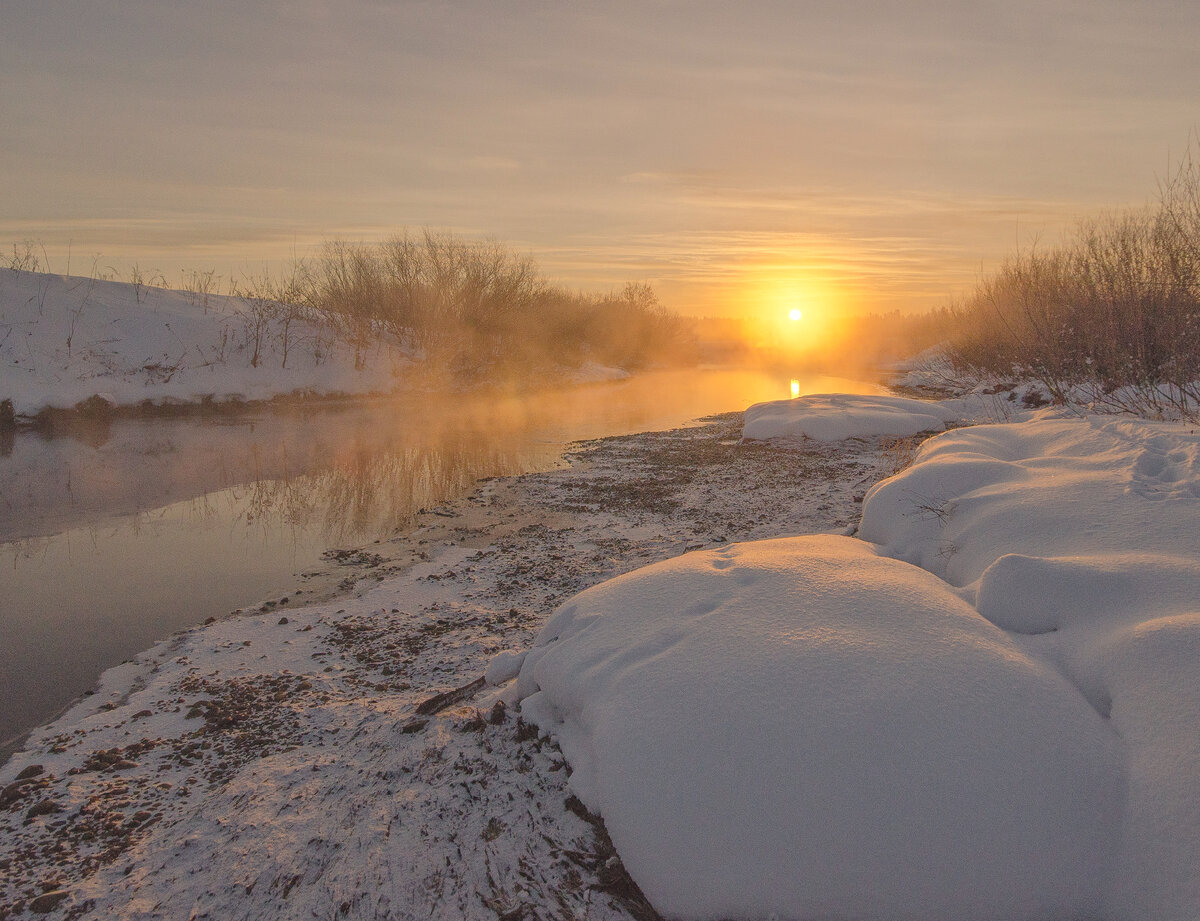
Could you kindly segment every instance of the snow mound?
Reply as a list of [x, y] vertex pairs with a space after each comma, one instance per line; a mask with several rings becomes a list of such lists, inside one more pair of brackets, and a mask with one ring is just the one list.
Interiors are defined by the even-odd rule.
[[[884, 554], [918, 564], [958, 586], [970, 585], [1005, 554], [1058, 559], [1101, 555], [1094, 572], [1099, 580], [1123, 556], [1135, 571], [1140, 563], [1128, 554], [1172, 559], [1158, 564], [1173, 570], [1200, 563], [1200, 545], [1195, 538], [1200, 508], [1200, 437], [1182, 425], [1097, 416], [1063, 419], [1045, 415], [1020, 424], [979, 426], [942, 435], [923, 444], [912, 467], [876, 485], [866, 494], [859, 536], [882, 546]], [[1118, 603], [1110, 591], [1092, 591], [1088, 593], [1093, 603], [1107, 609]], [[998, 601], [978, 598], [980, 605], [995, 605]]]
[[866, 496], [859, 536], [879, 544], [882, 553], [916, 563], [955, 584], [984, 617], [1016, 634], [1025, 650], [1061, 670], [1120, 734], [1127, 759], [1127, 804], [1117, 837], [1121, 842], [1106, 917], [1192, 920], [1200, 915], [1200, 809], [1194, 793], [1200, 786], [1200, 507], [1200, 434], [1183, 424], [1092, 416], [1068, 420], [1043, 416], [1019, 425], [984, 426], [941, 435], [925, 443], [910, 469], [877, 485]]
[[690, 554], [618, 578], [582, 593], [555, 614], [526, 658], [517, 683], [525, 715], [556, 737], [574, 770], [570, 783], [586, 805], [601, 814], [629, 872], [660, 911], [669, 916], [708, 920], [726, 917], [948, 919], [1079, 917], [1098, 909], [1108, 868], [1115, 812], [1119, 807], [1120, 760], [1115, 736], [1074, 687], [1051, 667], [1026, 654], [930, 573], [877, 555], [870, 545], [845, 537], [811, 536], [758, 542]]
[[524, 661], [527, 651], [523, 650], [505, 650], [494, 655], [490, 661], [485, 673], [485, 681], [488, 685], [499, 686], [511, 680], [517, 676]]
[[941, 431], [951, 422], [961, 421], [970, 414], [963, 400], [934, 402], [891, 396], [836, 394], [818, 394], [787, 400], [772, 401], [753, 405], [745, 411], [743, 438], [754, 440], [803, 437], [820, 441], [834, 441], [857, 437], [887, 436], [908, 437], [923, 431]]

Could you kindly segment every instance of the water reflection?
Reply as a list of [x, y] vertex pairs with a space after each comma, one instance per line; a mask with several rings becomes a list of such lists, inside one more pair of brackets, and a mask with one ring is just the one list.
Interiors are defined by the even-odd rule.
[[[10, 736], [45, 719], [93, 684], [99, 673], [175, 630], [294, 589], [298, 571], [319, 565], [322, 550], [365, 544], [405, 528], [417, 513], [459, 495], [480, 478], [549, 469], [560, 462], [562, 446], [573, 440], [676, 426], [699, 416], [789, 396], [789, 376], [751, 372], [655, 373], [618, 383], [569, 388], [527, 396], [497, 393], [441, 398], [422, 396], [341, 409], [224, 420], [118, 421], [73, 429], [68, 438], [18, 434], [0, 458], [0, 688], [0, 757]], [[802, 379], [804, 392], [879, 392], [874, 384], [825, 378]]]

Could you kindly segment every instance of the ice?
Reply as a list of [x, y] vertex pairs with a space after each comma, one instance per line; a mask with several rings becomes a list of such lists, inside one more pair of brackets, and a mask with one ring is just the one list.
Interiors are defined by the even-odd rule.
[[1080, 916], [1099, 907], [1114, 839], [1110, 833], [1120, 802], [1120, 754], [1115, 734], [1062, 675], [1023, 651], [930, 573], [877, 555], [866, 542], [835, 536], [810, 536], [749, 543], [685, 555], [591, 588], [558, 611], [529, 654], [519, 680], [526, 715], [557, 738], [572, 767], [571, 787], [603, 817], [628, 870], [665, 915], [699, 919], [733, 917], [1032, 918]]

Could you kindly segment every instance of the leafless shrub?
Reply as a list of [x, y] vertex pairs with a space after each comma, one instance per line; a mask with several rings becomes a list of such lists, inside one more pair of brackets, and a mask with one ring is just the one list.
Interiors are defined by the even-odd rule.
[[140, 269], [139, 264], [135, 263], [130, 267], [129, 274], [129, 282], [134, 289], [135, 299], [138, 304], [142, 303], [146, 288], [149, 284], [146, 274]]
[[360, 365], [369, 347], [385, 338], [422, 348], [433, 364], [464, 380], [553, 364], [577, 364], [588, 359], [632, 368], [665, 357], [683, 341], [681, 322], [660, 306], [649, 285], [633, 284], [614, 295], [590, 296], [572, 293], [550, 285], [529, 256], [517, 254], [496, 241], [472, 241], [448, 233], [427, 230], [418, 235], [405, 232], [375, 246], [337, 241], [326, 244], [310, 275], [311, 307], [353, 347]]
[[37, 272], [42, 270], [42, 262], [37, 252], [39, 244], [31, 240], [25, 240], [18, 243], [12, 243], [12, 253], [8, 260], [8, 268], [15, 271], [22, 271]]
[[246, 348], [250, 351], [250, 365], [256, 368], [260, 366], [271, 325], [279, 310], [275, 295], [275, 286], [265, 270], [261, 275], [246, 276], [241, 282], [235, 283], [234, 294], [241, 305], [235, 309], [243, 327]]
[[880, 439], [880, 446], [887, 464], [889, 476], [899, 473], [911, 466], [915, 459], [921, 445], [928, 436], [923, 434], [906, 437], [894, 437], [886, 436]]
[[1111, 408], [1153, 414], [1175, 411], [1194, 418], [1200, 407], [1200, 170], [1189, 157], [1163, 186], [1157, 207], [1114, 213], [1080, 223], [1066, 244], [1041, 252], [1035, 248], [1012, 257], [963, 303], [954, 307], [955, 331], [950, 341], [950, 358], [965, 373], [1038, 380], [1056, 402], [1080, 399]]
[[183, 272], [183, 289], [188, 295], [189, 304], [202, 306], [203, 312], [207, 314], [210, 303], [210, 297], [219, 289], [221, 278], [214, 270], [203, 271], [192, 270]]

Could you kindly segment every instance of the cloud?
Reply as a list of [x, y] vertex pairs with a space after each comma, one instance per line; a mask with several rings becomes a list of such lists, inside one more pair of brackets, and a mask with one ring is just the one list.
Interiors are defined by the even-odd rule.
[[640, 276], [689, 303], [734, 304], [737, 286], [769, 274], [808, 273], [842, 286], [861, 303], [939, 304], [1031, 233], [1051, 238], [1076, 215], [1153, 196], [1155, 172], [1182, 149], [1196, 118], [1193, 89], [1200, 81], [1200, 21], [1186, 4], [1155, 0], [1136, 5], [1109, 0], [1017, 0], [1003, 5], [921, 0], [899, 5], [881, 0], [771, 0], [737, 5], [715, 0], [617, 0], [603, 6], [542, 0], [254, 3], [165, 4], [148, 0], [13, 0], [0, 33], [0, 191], [3, 203], [0, 238], [43, 237], [51, 249], [85, 243], [117, 258], [175, 261], [178, 247], [224, 263], [286, 257], [293, 243], [337, 235], [369, 240], [406, 226], [437, 226], [496, 236], [532, 250], [551, 274], [573, 285], [604, 288]]

